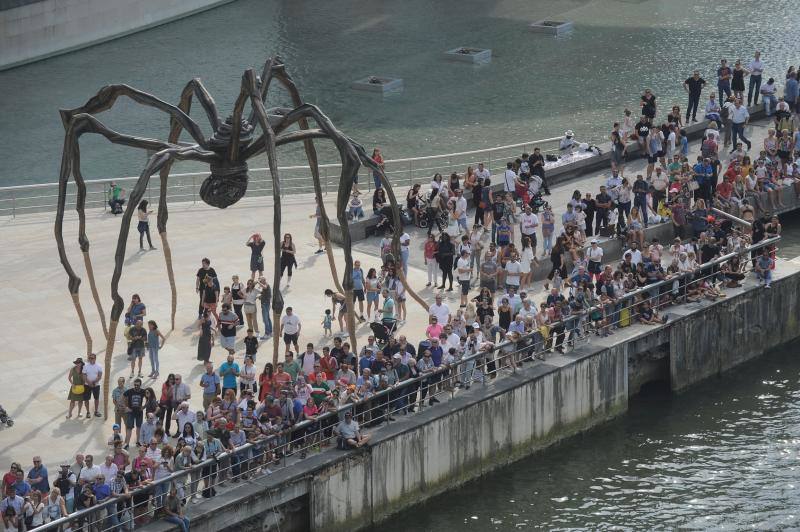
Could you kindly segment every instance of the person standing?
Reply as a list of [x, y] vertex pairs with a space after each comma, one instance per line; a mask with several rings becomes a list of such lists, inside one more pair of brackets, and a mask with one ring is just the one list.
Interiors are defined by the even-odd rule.
[[746, 107], [742, 106], [742, 101], [737, 98], [731, 111], [732, 141], [733, 149], [730, 153], [735, 152], [738, 137], [747, 144], [747, 149], [751, 150], [751, 142], [744, 136], [744, 128], [749, 121], [750, 116]]
[[461, 288], [461, 302], [460, 306], [464, 309], [467, 305], [467, 298], [471, 284], [472, 270], [470, 262], [470, 253], [465, 249], [463, 249], [458, 260], [456, 265], [457, 269], [457, 276], [458, 282]]
[[532, 154], [528, 157], [528, 163], [531, 174], [539, 177], [542, 183], [541, 185], [545, 195], [551, 195], [545, 175], [545, 159], [539, 147], [535, 147]]
[[281, 244], [281, 255], [280, 259], [281, 269], [281, 279], [284, 273], [288, 268], [288, 276], [287, 287], [290, 285], [292, 277], [292, 268], [297, 267], [297, 263], [295, 255], [296, 253], [296, 249], [294, 244], [292, 235], [290, 233], [286, 233]]
[[83, 367], [82, 374], [83, 372], [85, 390], [84, 395], [85, 402], [87, 406], [87, 420], [90, 416], [89, 409], [89, 400], [94, 396], [94, 417], [102, 417], [98, 410], [99, 406], [100, 383], [102, 379], [103, 369], [96, 361], [96, 354], [92, 353], [88, 357], [88, 362]]
[[737, 60], [734, 65], [732, 73], [732, 82], [731, 86], [735, 97], [738, 99], [743, 99], [745, 87], [744, 82], [744, 77], [746, 72], [742, 66], [741, 61]]
[[[140, 444], [139, 434], [143, 424], [143, 415], [145, 404], [145, 392], [141, 387], [141, 378], [136, 378], [133, 382], [133, 387], [125, 391], [123, 395], [124, 407], [126, 414], [125, 420], [126, 432], [124, 450], [128, 449], [132, 433], [135, 429], [136, 434], [135, 443]], [[87, 463], [90, 457], [87, 455]], [[91, 467], [90, 462], [87, 467]], [[83, 478], [82, 474], [79, 478]]]
[[139, 237], [140, 249], [142, 251], [144, 250], [143, 241], [144, 236], [146, 235], [150, 250], [154, 250], [156, 249], [152, 244], [149, 228], [149, 215], [153, 213], [153, 211], [147, 209], [148, 205], [148, 200], [142, 200], [137, 207], [137, 218], [138, 220], [137, 229], [140, 235]]
[[683, 86], [689, 96], [685, 119], [688, 124], [691, 115], [691, 122], [697, 122], [696, 115], [699, 104], [700, 97], [703, 89], [707, 83], [700, 75], [699, 70], [694, 70], [693, 75], [684, 81]]
[[251, 248], [250, 266], [251, 274], [251, 280], [255, 281], [256, 277], [256, 272], [261, 277], [264, 271], [264, 263], [262, 254], [266, 244], [259, 233], [254, 233], [246, 243], [246, 246]]
[[272, 297], [272, 289], [265, 277], [261, 277], [258, 282], [260, 290], [259, 294], [259, 298], [261, 306], [262, 318], [264, 325], [264, 335], [260, 337], [262, 341], [272, 336], [273, 328], [270, 312], [270, 308]]
[[788, 104], [790, 112], [794, 112], [796, 108], [796, 103], [798, 99], [798, 87], [797, 72], [791, 72], [787, 77], [784, 87], [784, 101]]
[[[365, 275], [359, 260], [355, 260], [354, 262], [352, 274], [353, 284], [353, 305], [358, 301], [359, 310], [359, 314], [357, 317], [361, 322], [365, 322], [364, 313], [365, 289]], [[403, 249], [401, 236], [401, 255]], [[407, 254], [403, 262], [407, 262]], [[410, 243], [410, 235], [408, 239]]]
[[[381, 171], [384, 171], [385, 167], [384, 159], [381, 152], [381, 149], [376, 147], [374, 149], [371, 157], [374, 163], [379, 167]], [[380, 172], [373, 170], [373, 177], [376, 190], [377, 189], [382, 188], [382, 185]]]
[[200, 385], [203, 390], [203, 409], [207, 410], [209, 406], [215, 398], [219, 396], [221, 392], [221, 383], [220, 378], [214, 370], [213, 364], [210, 362], [206, 362], [205, 367], [205, 372], [200, 379]]
[[506, 169], [504, 173], [504, 182], [503, 184], [505, 193], [513, 195], [515, 193], [516, 187], [517, 174], [513, 170], [513, 162], [507, 162]]
[[204, 311], [199, 323], [199, 327], [201, 331], [200, 339], [198, 339], [197, 358], [198, 361], [207, 362], [210, 360], [211, 352], [214, 340], [214, 331], [208, 311]]
[[227, 304], [222, 304], [222, 312], [219, 317], [219, 322], [218, 327], [220, 334], [220, 345], [227, 350], [234, 350], [235, 348], [237, 327], [239, 322], [238, 316], [233, 312]]
[[290, 345], [294, 345], [296, 352], [299, 352], [299, 335], [301, 328], [301, 323], [299, 317], [293, 313], [293, 307], [286, 307], [286, 314], [281, 318], [280, 327], [280, 334], [282, 335], [286, 348], [286, 352], [289, 353]]
[[747, 100], [748, 108], [751, 104], [758, 105], [758, 102], [764, 67], [763, 63], [760, 58], [761, 54], [759, 50], [754, 53], [754, 59], [748, 64], [747, 69], [750, 75]]
[[232, 275], [232, 282], [230, 287], [232, 298], [233, 309], [238, 319], [238, 324], [242, 324], [245, 323], [244, 317], [242, 311], [245, 299], [245, 285], [241, 283], [238, 275]]
[[721, 59], [720, 66], [717, 70], [718, 101], [723, 102], [723, 94], [727, 97], [731, 97], [731, 79], [732, 73], [731, 69], [727, 64], [727, 59]]

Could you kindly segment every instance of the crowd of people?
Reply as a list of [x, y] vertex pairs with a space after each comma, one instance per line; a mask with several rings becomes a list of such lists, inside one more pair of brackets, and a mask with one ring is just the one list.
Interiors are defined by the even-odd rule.
[[[607, 336], [633, 324], [655, 325], [668, 320], [663, 308], [680, 302], [725, 297], [725, 288], [737, 287], [750, 269], [768, 289], [775, 255], [768, 246], [747, 258], [748, 246], [780, 233], [780, 222], [769, 212], [781, 207], [783, 187], [799, 191], [796, 70], [787, 72], [784, 97], [773, 104], [774, 82], [760, 83], [764, 67], [758, 54], [746, 69], [738, 61], [732, 70], [723, 62], [717, 72], [719, 96], [730, 95], [726, 113], [705, 107], [710, 122], [695, 161], [690, 160], [685, 124], [694, 119], [705, 82], [697, 71], [683, 83], [690, 98], [685, 115], [674, 105], [659, 124], [655, 93], [646, 89], [640, 99], [641, 119], [634, 124], [631, 111], [611, 129], [612, 173], [595, 192], [575, 190], [559, 214], [542, 198], [550, 193], [545, 171], [545, 157], [538, 148], [508, 163], [496, 190], [491, 173], [483, 164], [445, 179], [437, 173], [428, 188], [413, 185], [405, 200], [410, 217], [429, 220], [422, 254], [433, 296], [425, 330], [415, 331], [412, 340], [400, 329], [407, 318], [406, 293], [398, 271], [407, 274], [413, 255], [410, 233], [403, 232], [397, 257], [388, 235], [380, 242], [380, 261], [366, 269], [356, 260], [353, 269], [353, 302], [331, 289], [325, 292], [332, 305], [321, 318], [327, 346], [302, 342], [303, 320], [290, 305], [276, 325], [270, 319], [272, 288], [264, 276], [264, 241], [258, 233], [248, 238], [250, 279], [233, 275], [227, 284], [204, 257], [196, 274], [198, 355], [204, 373], [193, 383], [180, 374], [160, 371], [159, 351], [166, 341], [139, 294], [134, 294], [125, 314], [130, 377], [120, 377], [111, 395], [115, 415], [102, 464], [80, 453], [51, 479], [38, 456], [27, 473], [15, 462], [3, 479], [2, 516], [7, 529], [28, 529], [114, 499], [118, 502], [72, 523], [65, 530], [79, 530], [89, 519], [111, 528], [146, 522], [158, 514], [188, 531], [184, 502], [212, 497], [219, 485], [270, 472], [277, 462], [325, 447], [358, 448], [370, 443], [363, 429], [435, 404], [441, 392], [464, 388], [553, 353], [564, 352], [591, 335]], [[101, 417], [98, 407], [103, 368], [91, 354], [86, 361], [78, 357], [69, 371], [68, 417]], [[742, 132], [750, 117], [742, 101], [744, 77], [751, 77], [748, 104], [762, 98], [777, 122], [756, 154]], [[382, 325], [356, 353], [345, 339], [347, 305], [353, 305], [359, 320]], [[281, 273], [290, 284], [298, 253], [290, 233], [281, 242]], [[278, 333], [285, 347], [283, 361], [257, 363], [261, 344]], [[646, 240], [644, 231], [651, 223], [672, 222], [674, 241]], [[608, 261], [597, 237], [621, 238], [625, 245], [621, 261]], [[643, 173], [628, 178], [624, 170], [636, 144], [648, 165]], [[372, 212], [386, 212], [386, 197], [377, 178]], [[184, 469], [192, 471], [173, 483], [156, 482]], [[445, 293], [452, 291], [454, 278], [460, 298], [451, 308]], [[711, 213], [712, 206], [728, 212], [750, 225]], [[541, 286], [533, 274], [543, 264], [549, 269]], [[151, 371], [145, 379], [141, 362], [148, 355]], [[738, 254], [722, 264], [713, 261], [729, 252]], [[215, 349], [225, 354], [222, 363], [211, 361]]]

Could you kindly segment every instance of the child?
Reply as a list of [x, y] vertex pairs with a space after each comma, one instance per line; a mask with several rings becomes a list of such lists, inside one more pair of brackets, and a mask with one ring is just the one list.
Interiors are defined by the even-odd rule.
[[355, 191], [353, 191], [351, 199], [349, 203], [349, 211], [350, 217], [354, 220], [358, 220], [364, 217], [363, 206], [363, 202], [359, 198], [359, 193], [356, 189]]
[[[155, 378], [159, 376], [159, 362], [158, 355], [159, 349], [163, 347], [166, 339], [158, 329], [156, 322], [152, 320], [148, 320], [148, 331], [146, 341], [152, 370], [149, 376], [151, 378]], [[160, 338], [161, 343], [158, 342]]]
[[248, 328], [247, 331], [247, 335], [244, 340], [246, 351], [245, 356], [251, 358], [255, 363], [257, 354], [258, 344], [258, 338], [254, 337], [254, 332], [252, 328]]
[[332, 315], [330, 309], [326, 309], [325, 312], [322, 323], [324, 330], [324, 336], [331, 336], [332, 332], [331, 330], [332, 326]]

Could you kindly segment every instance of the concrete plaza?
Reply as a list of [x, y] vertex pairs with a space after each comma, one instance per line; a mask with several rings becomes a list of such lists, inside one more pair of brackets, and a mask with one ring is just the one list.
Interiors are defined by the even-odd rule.
[[[0, 464], [17, 461], [30, 468], [32, 455], [40, 455], [53, 474], [57, 465], [79, 452], [105, 455], [113, 419], [66, 419], [68, 386], [67, 375], [76, 356], [85, 356], [84, 338], [67, 289], [67, 278], [60, 264], [53, 236], [53, 212], [0, 219], [3, 229], [0, 238], [3, 291], [10, 299], [0, 313], [7, 325], [2, 356], [6, 386], [0, 391], [0, 402], [16, 420], [13, 428], [0, 427]], [[193, 282], [202, 257], [209, 257], [224, 286], [234, 274], [249, 279], [249, 250], [244, 244], [251, 234], [258, 231], [267, 239], [265, 276], [272, 282], [272, 200], [268, 198], [246, 199], [223, 211], [202, 204], [180, 203], [170, 204], [169, 236], [178, 291], [176, 330], [169, 331], [170, 294], [161, 250], [139, 252], [135, 222], [130, 231], [119, 292], [127, 304], [132, 293], [139, 293], [147, 307], [147, 318], [157, 321], [168, 340], [160, 353], [161, 377], [156, 381], [144, 378], [144, 387], [153, 387], [158, 398], [164, 378], [170, 373], [181, 373], [193, 389], [192, 409], [201, 408], [199, 377], [204, 368], [196, 359], [198, 332], [194, 327], [197, 305]], [[323, 296], [324, 289], [334, 287], [326, 255], [315, 255], [316, 243], [313, 237], [315, 201], [311, 194], [283, 197], [282, 231], [294, 234], [299, 265], [290, 288], [281, 285], [287, 306], [293, 306], [304, 324], [300, 343], [312, 342], [319, 348], [332, 340], [323, 336], [320, 322], [331, 301]], [[111, 308], [110, 285], [114, 253], [121, 219], [99, 209], [87, 212], [87, 228], [96, 278], [106, 314]], [[65, 219], [64, 233], [70, 250], [69, 257], [78, 275], [82, 277], [81, 298], [99, 357], [102, 362], [105, 342], [85, 274], [77, 240], [78, 219], [73, 211]], [[553, 194], [547, 198], [559, 217], [574, 190], [596, 192], [610, 171], [606, 168], [552, 187]], [[426, 276], [422, 250], [425, 231], [408, 228], [413, 240], [408, 280], [426, 300], [432, 302], [434, 291], [425, 288]], [[407, 322], [399, 329], [415, 344], [424, 334], [428, 315], [409, 297]], [[360, 260], [365, 271], [380, 264], [377, 236], [353, 244], [353, 258]], [[122, 331], [118, 329], [111, 369], [113, 387], [117, 377], [130, 375]], [[755, 154], [766, 133], [767, 121], [760, 121], [748, 129]], [[272, 342], [262, 342], [256, 365], [259, 370], [272, 358]], [[643, 158], [628, 163], [624, 174], [632, 178], [645, 167]], [[452, 311], [458, 308], [458, 291], [444, 293]], [[217, 367], [224, 359], [224, 351], [216, 344], [211, 357]], [[239, 330], [236, 360], [242, 363], [244, 332]], [[356, 329], [361, 345], [370, 331], [366, 323]], [[342, 249], [334, 248], [340, 275], [344, 268]], [[335, 194], [325, 197], [329, 215], [333, 217]], [[696, 156], [700, 145], [693, 141], [690, 158]], [[398, 201], [403, 201], [406, 189], [397, 188]], [[540, 283], [534, 295], [538, 299], [545, 295]], [[149, 361], [144, 359], [143, 374], [150, 373]], [[158, 235], [153, 233], [155, 247], [162, 248]], [[156, 233], [153, 215], [152, 232]]]

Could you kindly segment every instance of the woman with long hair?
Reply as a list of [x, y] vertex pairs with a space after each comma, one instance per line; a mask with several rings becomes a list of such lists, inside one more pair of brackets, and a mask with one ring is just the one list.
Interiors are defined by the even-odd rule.
[[452, 272], [455, 249], [450, 237], [446, 232], [441, 234], [436, 254], [436, 259], [443, 274], [442, 283], [439, 289], [445, 289], [445, 283], [449, 278], [449, 286], [448, 291], [452, 291], [453, 276]]
[[276, 389], [276, 384], [274, 376], [274, 369], [272, 363], [266, 363], [262, 372], [259, 376], [259, 402], [263, 402], [264, 398], [269, 395], [274, 396]]
[[292, 277], [292, 266], [297, 267], [296, 254], [296, 248], [293, 242], [293, 238], [290, 233], [286, 233], [280, 246], [281, 252], [280, 262], [281, 266], [281, 278], [283, 278], [284, 273], [288, 268], [288, 277], [287, 286], [290, 285]]
[[[383, 171], [385, 167], [384, 159], [381, 152], [380, 148], [375, 147], [373, 151], [371, 158], [376, 165]], [[381, 173], [377, 171], [373, 171], [373, 176], [375, 187], [376, 189], [380, 189], [382, 185], [380, 174]]]
[[381, 291], [381, 284], [375, 268], [369, 268], [365, 281], [365, 285], [367, 304], [367, 315], [369, 320], [373, 306], [377, 313], [379, 306], [379, 298]]
[[520, 256], [520, 266], [521, 270], [520, 285], [520, 290], [524, 290], [529, 284], [532, 278], [532, 266], [536, 261], [535, 254], [532, 247], [530, 237], [526, 236], [522, 236], [522, 250]]
[[419, 219], [420, 213], [418, 206], [420, 191], [421, 184], [417, 183], [412, 186], [412, 188], [408, 191], [406, 199], [408, 212], [412, 214], [413, 218], [415, 224], [417, 224]]
[[[160, 410], [163, 416], [164, 422], [164, 430], [168, 436], [171, 432], [170, 427], [172, 418], [172, 414], [176, 406], [175, 397], [176, 382], [174, 373], [170, 373], [163, 384], [159, 403], [161, 408]], [[180, 427], [177, 427], [176, 434], [180, 432]]]
[[244, 303], [242, 308], [246, 321], [247, 329], [252, 329], [256, 335], [260, 334], [257, 316], [257, 306], [256, 302], [260, 292], [260, 290], [253, 279], [249, 279], [246, 284], [246, 287], [244, 291]]
[[137, 216], [138, 222], [137, 229], [140, 235], [139, 238], [140, 250], [144, 250], [143, 241], [144, 236], [146, 235], [150, 250], [154, 250], [157, 249], [153, 246], [149, 229], [149, 216], [153, 211], [147, 209], [148, 205], [148, 200], [142, 200], [137, 207]]

